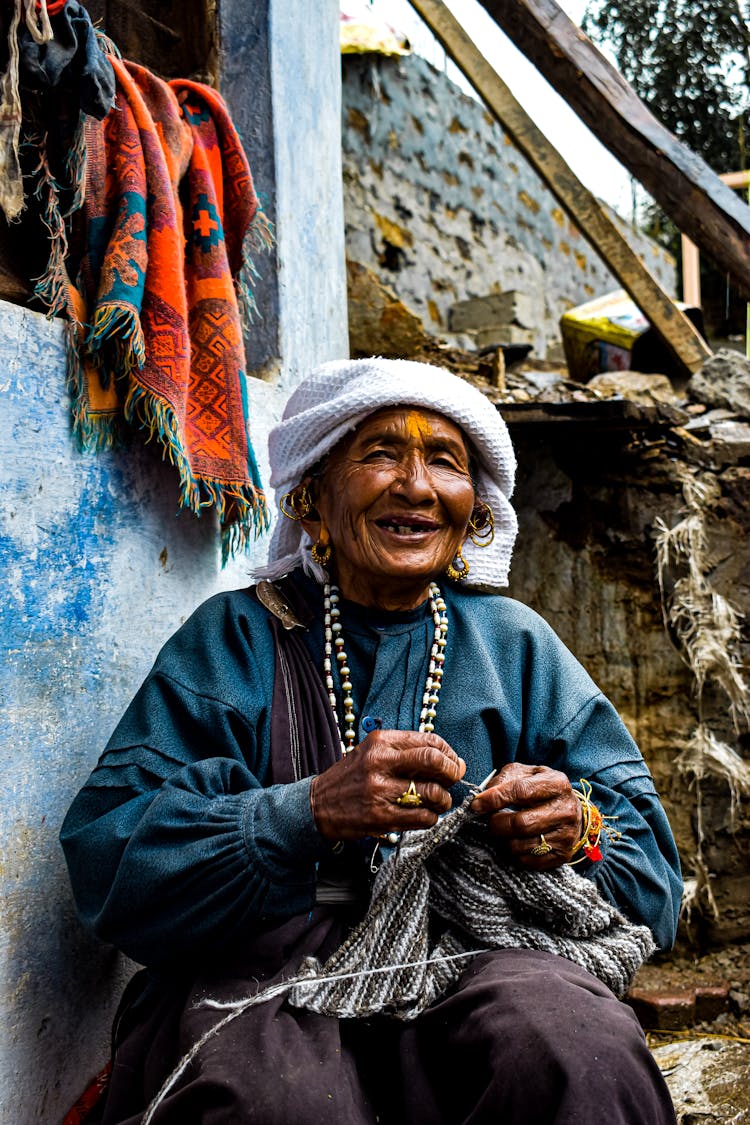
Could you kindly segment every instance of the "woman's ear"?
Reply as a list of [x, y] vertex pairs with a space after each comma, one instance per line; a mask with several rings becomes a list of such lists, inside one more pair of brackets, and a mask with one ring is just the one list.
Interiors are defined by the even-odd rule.
[[309, 536], [314, 543], [319, 539], [322, 522], [317, 512], [299, 521], [303, 529]]
[[319, 478], [307, 476], [301, 483], [309, 500], [308, 512], [300, 519], [302, 527], [314, 543], [319, 539], [321, 524], [321, 518], [317, 508], [317, 502], [319, 483]]

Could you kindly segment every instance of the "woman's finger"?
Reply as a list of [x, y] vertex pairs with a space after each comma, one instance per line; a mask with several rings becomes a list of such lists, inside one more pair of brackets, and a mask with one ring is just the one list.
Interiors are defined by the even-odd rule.
[[529, 870], [551, 870], [568, 862], [570, 858], [570, 850], [565, 840], [560, 840], [558, 834], [554, 833], [542, 834], [530, 840], [516, 840], [508, 842], [508, 850], [513, 860], [520, 866]]
[[409, 731], [405, 732], [382, 730], [373, 732], [357, 747], [352, 756], [359, 755], [365, 759], [364, 765], [389, 774], [395, 777], [420, 778], [424, 780], [433, 780], [448, 787], [452, 786], [465, 774], [466, 764], [445, 740], [434, 734]]
[[437, 821], [437, 815], [451, 808], [450, 788], [465, 773], [465, 764], [439, 736], [397, 731], [374, 731], [354, 751], [315, 778], [311, 785], [311, 806], [316, 826], [324, 839], [335, 841], [432, 826]]
[[424, 782], [413, 779], [403, 780], [396, 785], [394, 801], [402, 809], [426, 807], [437, 813], [447, 812], [451, 807], [452, 803], [450, 795], [444, 787], [433, 782]]
[[562, 797], [541, 803], [533, 807], [518, 809], [509, 808], [501, 809], [489, 816], [490, 830], [495, 835], [510, 839], [515, 838], [527, 839], [557, 830], [569, 832], [575, 835], [581, 826], [580, 805], [572, 793], [568, 796]]
[[573, 792], [567, 775], [543, 766], [530, 766], [519, 763], [509, 763], [499, 773], [490, 785], [474, 799], [473, 808], [480, 815], [494, 812], [511, 806], [516, 809], [539, 804]]

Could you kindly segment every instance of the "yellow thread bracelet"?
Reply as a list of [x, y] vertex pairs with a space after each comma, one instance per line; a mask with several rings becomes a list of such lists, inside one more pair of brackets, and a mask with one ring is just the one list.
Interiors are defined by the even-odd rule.
[[[581, 805], [582, 817], [583, 822], [581, 835], [572, 850], [568, 865], [575, 865], [587, 858], [593, 862], [601, 861], [603, 857], [600, 846], [601, 834], [605, 832], [609, 840], [614, 840], [620, 837], [621, 833], [604, 822], [608, 820], [615, 820], [617, 817], [605, 817], [591, 800], [592, 786], [586, 779], [580, 778], [581, 791], [573, 790], [574, 795]], [[583, 849], [584, 855], [577, 859], [572, 858]]]

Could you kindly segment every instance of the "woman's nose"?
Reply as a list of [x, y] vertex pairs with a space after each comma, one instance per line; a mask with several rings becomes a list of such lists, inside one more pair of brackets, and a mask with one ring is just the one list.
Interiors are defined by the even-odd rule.
[[422, 457], [418, 455], [413, 455], [402, 460], [399, 465], [399, 471], [396, 475], [394, 482], [395, 490], [413, 502], [425, 499], [431, 499], [434, 495], [434, 486], [429, 468]]

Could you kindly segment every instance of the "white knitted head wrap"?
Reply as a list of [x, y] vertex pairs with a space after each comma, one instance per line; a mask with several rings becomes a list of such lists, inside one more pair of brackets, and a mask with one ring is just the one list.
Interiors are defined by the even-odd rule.
[[[383, 407], [416, 406], [440, 413], [461, 428], [478, 461], [477, 490], [479, 497], [489, 503], [495, 516], [495, 541], [488, 547], [478, 548], [468, 539], [462, 553], [471, 567], [464, 585], [496, 588], [507, 585], [511, 555], [517, 531], [517, 519], [509, 500], [513, 490], [516, 461], [505, 423], [489, 400], [471, 384], [439, 367], [412, 361], [373, 358], [329, 362], [317, 368], [299, 384], [287, 403], [281, 422], [269, 434], [271, 485], [279, 498], [300, 483], [308, 471], [369, 415]], [[270, 547], [268, 565], [255, 573], [274, 579], [300, 565], [323, 582], [323, 570], [310, 561], [310, 540], [299, 524], [282, 516], [277, 521]]]

